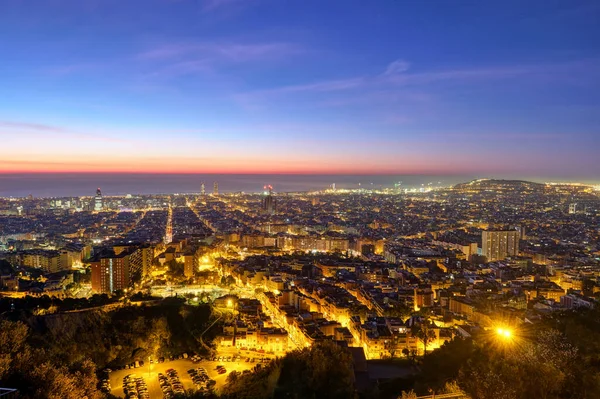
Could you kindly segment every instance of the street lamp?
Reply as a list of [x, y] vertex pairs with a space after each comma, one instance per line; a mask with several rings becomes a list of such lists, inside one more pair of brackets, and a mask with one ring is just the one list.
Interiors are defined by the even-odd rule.
[[506, 341], [508, 341], [512, 339], [513, 338], [513, 334], [512, 330], [509, 329], [504, 327], [500, 327], [496, 329], [496, 332], [497, 336]]

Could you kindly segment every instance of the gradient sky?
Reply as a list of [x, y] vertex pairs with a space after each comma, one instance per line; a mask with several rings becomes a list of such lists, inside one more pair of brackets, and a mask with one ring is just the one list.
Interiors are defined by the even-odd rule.
[[510, 177], [530, 176], [600, 180], [600, 2], [592, 1], [340, 0], [42, 0], [0, 0], [0, 172], [61, 171], [152, 172], [478, 174]]

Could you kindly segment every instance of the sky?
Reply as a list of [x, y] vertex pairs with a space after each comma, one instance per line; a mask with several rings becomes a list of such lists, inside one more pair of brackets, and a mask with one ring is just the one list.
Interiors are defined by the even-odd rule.
[[4, 0], [0, 2], [0, 173], [55, 172], [400, 174], [476, 174], [480, 176], [600, 180], [600, 2], [582, 1], [354, 0]]

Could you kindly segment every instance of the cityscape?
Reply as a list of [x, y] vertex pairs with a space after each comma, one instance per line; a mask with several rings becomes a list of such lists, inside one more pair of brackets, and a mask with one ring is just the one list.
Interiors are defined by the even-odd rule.
[[[9, 319], [28, 317], [41, 320], [50, 334], [59, 334], [63, 327], [51, 324], [55, 316], [70, 324], [81, 318], [102, 318], [102, 313], [123, 312], [130, 307], [153, 307], [171, 299], [183, 308], [210, 308], [199, 328], [187, 325], [193, 341], [179, 343], [182, 351], [165, 340], [175, 333], [169, 324], [150, 327], [151, 337], [95, 359], [98, 375], [93, 377], [100, 392], [120, 397], [171, 397], [191, 391], [207, 395], [237, 395], [235, 386], [288, 354], [332, 341], [349, 353], [350, 382], [346, 392], [370, 392], [378, 381], [415, 378], [425, 366], [424, 360], [458, 341], [487, 346], [491, 338], [507, 346], [522, 347], [529, 334], [547, 329], [547, 317], [581, 310], [593, 317], [600, 294], [600, 187], [569, 183], [538, 183], [514, 180], [479, 179], [448, 187], [405, 189], [400, 185], [386, 189], [336, 189], [335, 183], [319, 191], [279, 193], [268, 183], [257, 193], [220, 193], [218, 182], [198, 182], [198, 192], [190, 194], [109, 196], [99, 188], [88, 197], [38, 198], [5, 198], [0, 201], [0, 257], [2, 264], [2, 313]], [[463, 380], [447, 397], [466, 397], [469, 388]], [[88, 327], [84, 324], [69, 332], [73, 341]]]
[[0, 0], [0, 399], [600, 399], [600, 160], [600, 3], [591, 0], [506, 2], [380, 0], [369, 2], [341, 0], [68, 0], [28, 1]]

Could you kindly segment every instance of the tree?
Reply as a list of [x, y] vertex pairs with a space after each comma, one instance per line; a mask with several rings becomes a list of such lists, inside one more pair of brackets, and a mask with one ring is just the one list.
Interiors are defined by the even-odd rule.
[[98, 382], [94, 373], [93, 375], [78, 373], [73, 374], [64, 366], [57, 366], [49, 361], [35, 366], [31, 372], [31, 378], [37, 382], [34, 397], [53, 399], [79, 399], [85, 397], [89, 399], [99, 399], [103, 396], [97, 391], [96, 386]]
[[227, 384], [235, 384], [241, 374], [241, 373], [238, 372], [234, 370], [235, 371], [231, 371], [231, 373], [227, 376], [226, 381]]
[[266, 366], [255, 369], [253, 373], [247, 374], [237, 374], [229, 379], [223, 390], [223, 396], [227, 398], [242, 398], [255, 399], [276, 397], [301, 398], [322, 398], [343, 399], [355, 397], [353, 378], [352, 357], [347, 350], [330, 341], [318, 342], [311, 347], [298, 350], [289, 353], [283, 358], [273, 361]]
[[71, 399], [86, 397], [90, 399], [100, 399], [101, 395], [97, 389], [96, 365], [88, 359], [73, 365], [62, 364], [52, 357], [52, 353], [39, 349], [32, 348], [27, 342], [30, 337], [29, 328], [21, 322], [11, 322], [4, 320], [0, 322], [0, 379], [9, 386], [18, 387], [23, 397], [58, 399], [62, 398]]
[[436, 338], [435, 330], [434, 329], [435, 325], [431, 321], [427, 319], [423, 319], [421, 322], [413, 324], [411, 331], [413, 335], [417, 337], [423, 342], [424, 346], [424, 355], [428, 354], [427, 353], [427, 346], [432, 340]]
[[180, 278], [184, 276], [184, 271], [185, 267], [184, 263], [176, 261], [175, 259], [172, 260], [168, 262], [167, 263], [167, 275], [171, 277], [172, 278]]
[[413, 391], [415, 390], [413, 390], [406, 392], [407, 391], [403, 391], [401, 395], [398, 399], [415, 399], [417, 398], [417, 394]]
[[[468, 363], [460, 372], [458, 382], [461, 388], [474, 399], [484, 399], [499, 398], [504, 399], [537, 398], [546, 399], [563, 397], [564, 386], [570, 377], [568, 372], [576, 366], [577, 358], [577, 350], [565, 340], [559, 332], [554, 330], [546, 330], [540, 332], [534, 340], [521, 342], [503, 350], [489, 346], [478, 348]], [[571, 395], [567, 397], [577, 397]]]
[[401, 319], [405, 319], [406, 317], [410, 316], [411, 310], [404, 302], [396, 301], [391, 301], [390, 299], [389, 306], [385, 308], [384, 313], [386, 317], [396, 317]]
[[29, 328], [23, 323], [19, 322], [11, 322], [3, 319], [0, 323], [0, 380], [10, 372], [12, 363], [15, 355], [24, 349], [29, 332]]
[[423, 358], [423, 361], [420, 367], [422, 371], [418, 377], [414, 388], [419, 392], [426, 392], [428, 388], [437, 391], [445, 389], [445, 384], [449, 381], [455, 381], [458, 377], [460, 371], [473, 355], [475, 349], [473, 341], [469, 339], [456, 338], [451, 341], [445, 343], [437, 350], [433, 351]]

